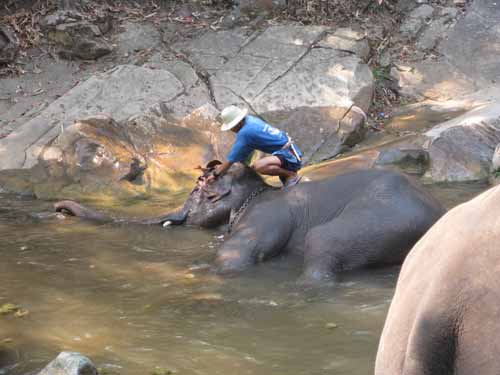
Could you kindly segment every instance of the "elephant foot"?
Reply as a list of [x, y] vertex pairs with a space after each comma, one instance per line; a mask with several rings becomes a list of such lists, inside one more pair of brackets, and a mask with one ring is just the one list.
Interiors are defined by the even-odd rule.
[[216, 272], [220, 274], [228, 274], [235, 273], [243, 271], [253, 264], [252, 259], [248, 256], [244, 256], [240, 251], [236, 250], [225, 250], [218, 252], [215, 260]]
[[297, 281], [297, 285], [303, 288], [311, 288], [321, 286], [327, 283], [332, 283], [335, 281], [335, 277], [333, 273], [329, 270], [318, 268], [309, 268], [305, 270]]

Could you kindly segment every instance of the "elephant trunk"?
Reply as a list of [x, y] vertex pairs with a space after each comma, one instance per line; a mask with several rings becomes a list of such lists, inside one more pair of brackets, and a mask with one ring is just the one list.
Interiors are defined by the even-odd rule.
[[185, 206], [180, 209], [164, 215], [154, 218], [135, 220], [128, 219], [112, 218], [92, 209], [86, 207], [76, 202], [70, 200], [66, 200], [55, 203], [54, 206], [55, 210], [71, 216], [74, 216], [93, 221], [102, 222], [108, 222], [125, 223], [149, 225], [183, 225], [189, 215], [189, 209]]
[[54, 207], [57, 212], [61, 212], [71, 216], [75, 216], [94, 221], [105, 222], [112, 221], [112, 219], [101, 213], [69, 200], [64, 200], [66, 201], [61, 201], [54, 204]]

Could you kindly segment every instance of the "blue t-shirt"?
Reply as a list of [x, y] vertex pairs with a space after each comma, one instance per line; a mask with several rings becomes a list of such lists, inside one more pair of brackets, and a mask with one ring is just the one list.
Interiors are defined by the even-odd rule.
[[237, 138], [228, 157], [228, 161], [233, 162], [241, 162], [247, 159], [250, 154], [255, 150], [259, 150], [265, 153], [271, 154], [279, 150], [287, 143], [289, 139], [286, 133], [275, 128], [268, 124], [260, 118], [254, 116], [248, 115], [245, 119], [244, 125], [241, 130], [237, 133]]

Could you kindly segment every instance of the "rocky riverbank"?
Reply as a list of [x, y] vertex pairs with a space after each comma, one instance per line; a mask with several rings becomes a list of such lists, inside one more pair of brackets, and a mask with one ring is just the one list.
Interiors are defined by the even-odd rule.
[[[263, 15], [258, 5], [242, 13], [222, 9], [200, 12], [187, 5], [174, 10], [100, 7], [92, 11], [51, 11], [39, 15], [41, 44], [16, 56], [13, 52], [21, 37], [10, 27], [2, 26], [1, 57], [23, 72], [2, 78], [0, 109], [2, 113], [0, 128], [0, 185], [3, 190], [33, 194], [40, 198], [77, 197], [94, 193], [113, 195], [155, 194], [181, 190], [196, 173], [193, 168], [212, 158], [223, 158], [231, 139], [221, 139], [215, 123], [218, 110], [229, 104], [245, 105], [255, 113], [285, 129], [305, 149], [307, 163], [313, 164], [340, 156], [353, 148], [364, 149], [364, 139], [390, 139], [410, 135], [414, 137], [410, 148], [425, 162], [418, 173], [434, 181], [462, 181], [488, 179], [491, 174], [493, 153], [500, 140], [498, 101], [500, 90], [496, 84], [500, 66], [493, 52], [500, 39], [494, 24], [500, 15], [500, 7], [482, 0], [468, 4], [458, 3], [401, 1], [390, 28], [383, 24], [388, 18], [381, 16], [380, 22], [361, 17], [342, 27], [332, 22], [310, 25], [272, 17], [276, 12]], [[397, 113], [410, 112], [415, 109], [432, 113], [450, 113], [450, 121], [438, 124], [433, 129], [390, 128], [390, 118]], [[377, 165], [400, 165], [410, 147], [406, 142], [396, 142]], [[404, 102], [416, 102], [408, 107], [395, 108], [391, 99], [395, 97]]]

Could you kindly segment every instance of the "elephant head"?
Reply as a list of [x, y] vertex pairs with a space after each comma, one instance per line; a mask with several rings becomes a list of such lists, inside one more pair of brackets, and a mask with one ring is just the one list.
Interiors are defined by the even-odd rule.
[[236, 163], [229, 169], [227, 173], [221, 176], [211, 183], [207, 184], [206, 179], [220, 162], [218, 161], [211, 161], [206, 167], [200, 168], [203, 173], [199, 178], [197, 184], [189, 196], [182, 208], [171, 217], [175, 220], [168, 220], [168, 214], [164, 223], [169, 221], [173, 224], [184, 224], [198, 226], [206, 228], [213, 228], [228, 223], [231, 211], [240, 208], [249, 195], [254, 191], [265, 184], [261, 177], [250, 168], [240, 163]]

